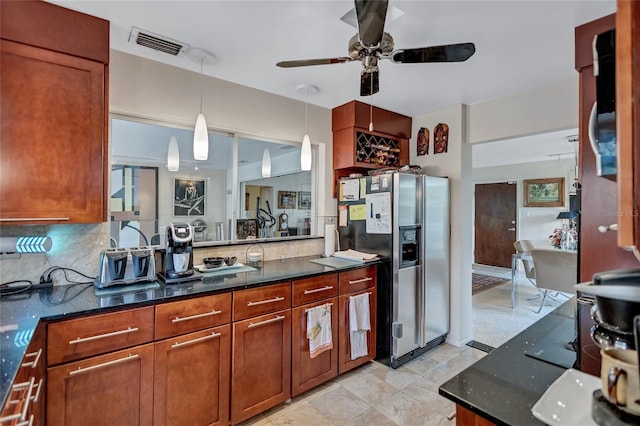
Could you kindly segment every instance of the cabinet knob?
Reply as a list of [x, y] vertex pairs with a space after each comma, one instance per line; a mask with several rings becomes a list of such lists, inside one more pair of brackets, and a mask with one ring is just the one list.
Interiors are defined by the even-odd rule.
[[616, 224], [613, 224], [609, 225], [602, 225], [598, 226], [598, 231], [602, 233], [605, 233], [609, 231], [618, 231], [618, 225]]

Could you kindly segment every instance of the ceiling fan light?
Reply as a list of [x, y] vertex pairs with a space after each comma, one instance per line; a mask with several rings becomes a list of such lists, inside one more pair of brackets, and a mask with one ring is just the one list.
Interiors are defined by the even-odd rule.
[[271, 177], [271, 161], [270, 154], [268, 148], [265, 148], [263, 155], [262, 162], [262, 177], [265, 178]]
[[197, 118], [195, 127], [194, 131], [193, 148], [194, 160], [202, 160], [204, 161], [208, 159], [209, 143], [207, 126], [206, 121], [204, 116], [201, 112]]
[[300, 162], [301, 160], [301, 170], [306, 171], [310, 171], [312, 164], [312, 152], [311, 148], [310, 137], [306, 133], [303, 138]]
[[179, 170], [179, 150], [177, 140], [175, 136], [171, 136], [168, 148], [167, 161], [167, 166], [169, 171], [174, 172]]

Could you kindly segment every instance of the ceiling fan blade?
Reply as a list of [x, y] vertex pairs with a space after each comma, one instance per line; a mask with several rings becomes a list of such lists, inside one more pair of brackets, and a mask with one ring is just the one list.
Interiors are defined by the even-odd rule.
[[360, 96], [369, 96], [374, 94], [379, 91], [379, 71], [377, 70], [368, 72], [363, 70], [361, 74]]
[[355, 4], [358, 26], [358, 32], [361, 44], [365, 47], [375, 47], [379, 45], [382, 39], [383, 35], [387, 9], [388, 4], [388, 0], [355, 0]]
[[461, 43], [459, 44], [454, 44], [419, 48], [399, 50], [392, 52], [390, 56], [391, 61], [397, 63], [421, 63], [444, 62], [460, 62], [465, 61], [475, 53], [475, 45], [472, 43]]
[[302, 60], [282, 61], [275, 64], [279, 67], [287, 68], [296, 67], [331, 64], [344, 63], [351, 62], [353, 59], [350, 57], [339, 57], [337, 58], [313, 59]]

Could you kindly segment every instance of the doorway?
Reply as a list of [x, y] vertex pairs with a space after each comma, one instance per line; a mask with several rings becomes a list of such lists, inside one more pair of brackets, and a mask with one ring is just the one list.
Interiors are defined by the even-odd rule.
[[511, 259], [514, 252], [513, 243], [516, 237], [517, 191], [517, 186], [515, 182], [502, 182], [504, 183], [475, 184], [475, 227], [474, 262], [479, 264], [507, 268], [511, 268]]

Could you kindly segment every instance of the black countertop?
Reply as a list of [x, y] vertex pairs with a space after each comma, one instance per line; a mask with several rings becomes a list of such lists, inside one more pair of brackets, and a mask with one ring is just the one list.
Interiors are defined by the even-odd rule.
[[535, 344], [553, 333], [572, 334], [567, 328], [575, 328], [575, 299], [571, 299], [523, 331], [519, 334], [440, 386], [439, 393], [457, 404], [498, 425], [544, 425], [532, 415], [531, 409], [549, 386], [567, 369], [526, 355]]
[[[311, 256], [264, 262], [253, 271], [245, 272], [234, 272], [230, 269], [223, 275], [202, 274], [204, 280], [177, 284], [161, 285], [154, 289], [133, 290], [97, 297], [93, 284], [57, 286], [49, 290], [32, 291], [0, 299], [0, 407], [3, 405], [36, 326], [40, 320], [55, 320], [161, 303], [166, 301], [206, 294], [211, 294], [233, 290], [271, 284], [276, 282], [358, 268], [382, 262], [361, 263], [344, 261], [342, 266], [334, 267], [322, 265], [309, 261], [320, 257]], [[140, 289], [149, 284], [140, 284]]]

